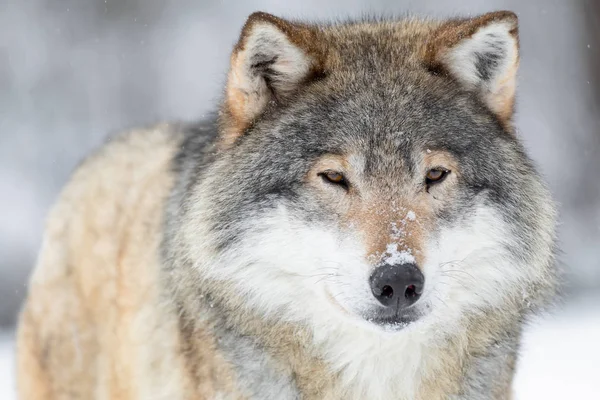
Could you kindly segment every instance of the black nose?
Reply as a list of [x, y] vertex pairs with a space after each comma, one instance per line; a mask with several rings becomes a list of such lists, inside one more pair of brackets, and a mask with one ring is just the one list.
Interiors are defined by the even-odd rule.
[[422, 293], [424, 282], [424, 276], [415, 264], [409, 263], [396, 265], [385, 264], [376, 268], [370, 278], [371, 289], [374, 295], [380, 303], [387, 307], [393, 307], [404, 308], [410, 306], [418, 300]]

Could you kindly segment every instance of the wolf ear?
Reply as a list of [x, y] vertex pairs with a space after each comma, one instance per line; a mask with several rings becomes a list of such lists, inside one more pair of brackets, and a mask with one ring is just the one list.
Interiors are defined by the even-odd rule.
[[226, 147], [232, 144], [267, 108], [271, 104], [286, 101], [317, 71], [317, 57], [311, 49], [311, 43], [314, 43], [313, 32], [306, 26], [290, 22], [266, 13], [254, 12], [247, 20], [242, 30], [240, 38], [231, 55], [231, 62], [226, 89], [221, 131], [221, 145]]
[[427, 56], [430, 67], [435, 70], [440, 70], [452, 76], [469, 90], [478, 91], [482, 99], [491, 111], [495, 113], [503, 124], [510, 126], [514, 110], [514, 103], [516, 84], [516, 77], [519, 61], [518, 18], [514, 13], [507, 11], [500, 11], [482, 15], [473, 19], [450, 21], [438, 28], [428, 45]]

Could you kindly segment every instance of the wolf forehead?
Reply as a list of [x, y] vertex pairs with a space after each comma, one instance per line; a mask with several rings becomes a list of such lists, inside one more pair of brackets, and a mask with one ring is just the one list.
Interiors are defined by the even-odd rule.
[[443, 21], [423, 20], [410, 18], [399, 20], [364, 20], [332, 24], [311, 24], [289, 21], [263, 13], [255, 13], [249, 17], [231, 57], [231, 65], [220, 119], [222, 148], [227, 148], [250, 137], [257, 140], [281, 140], [326, 151], [349, 152], [358, 146], [364, 151], [372, 150], [377, 157], [377, 148], [386, 145], [411, 152], [416, 147], [442, 147], [457, 154], [476, 143], [488, 148], [494, 145], [495, 137], [511, 131], [511, 124], [515, 75], [518, 62], [518, 40], [516, 34], [516, 16], [509, 12], [498, 12], [474, 19]]
[[239, 41], [232, 54], [230, 72], [227, 86], [225, 108], [234, 123], [229, 128], [234, 130], [246, 127], [273, 102], [281, 105], [308, 91], [316, 95], [352, 89], [364, 90], [366, 84], [373, 90], [404, 84], [396, 89], [405, 95], [420, 87], [428, 86], [442, 93], [447, 93], [458, 87], [449, 83], [447, 78], [461, 83], [460, 88], [476, 92], [498, 118], [504, 121], [510, 119], [518, 54], [517, 19], [511, 12], [495, 12], [473, 19], [441, 21], [410, 19], [382, 21], [368, 20], [323, 25], [292, 22], [263, 13], [252, 14], [244, 27]]

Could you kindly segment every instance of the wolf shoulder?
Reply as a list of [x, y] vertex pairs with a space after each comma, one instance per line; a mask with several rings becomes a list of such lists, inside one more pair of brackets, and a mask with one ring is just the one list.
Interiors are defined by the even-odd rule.
[[[163, 123], [151, 127], [130, 130], [111, 137], [77, 167], [60, 194], [47, 218], [42, 246], [28, 289], [28, 297], [21, 313], [17, 344], [18, 349], [19, 389], [22, 398], [39, 398], [45, 392], [59, 394], [46, 383], [53, 382], [85, 397], [99, 386], [106, 386], [128, 398], [132, 389], [128, 383], [138, 380], [136, 368], [121, 368], [120, 376], [111, 376], [110, 369], [103, 369], [94, 377], [87, 373], [85, 365], [146, 365], [151, 363], [132, 363], [132, 359], [143, 353], [143, 345], [135, 338], [154, 336], [160, 331], [151, 321], [168, 322], [155, 306], [158, 298], [159, 265], [158, 250], [160, 245], [164, 204], [177, 177], [173, 163], [185, 137], [185, 130], [181, 125]], [[168, 348], [177, 346], [174, 328], [162, 330], [157, 344]], [[157, 364], [171, 370], [158, 374], [176, 380], [177, 362], [174, 358]], [[69, 321], [69, 329], [64, 328], [65, 321]], [[151, 361], [147, 354], [144, 359]]]

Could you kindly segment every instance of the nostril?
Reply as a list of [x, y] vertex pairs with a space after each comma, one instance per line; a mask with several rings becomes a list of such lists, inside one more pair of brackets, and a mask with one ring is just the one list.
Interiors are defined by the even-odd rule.
[[394, 293], [392, 286], [386, 285], [382, 287], [381, 296], [389, 299], [393, 297]]
[[410, 285], [406, 288], [405, 293], [405, 298], [410, 299], [412, 299], [418, 296], [415, 285]]

